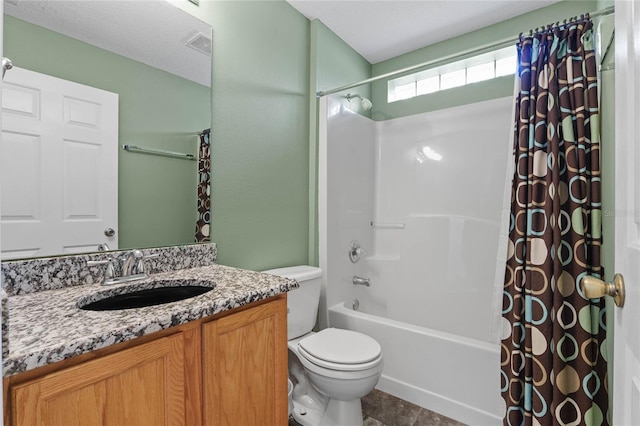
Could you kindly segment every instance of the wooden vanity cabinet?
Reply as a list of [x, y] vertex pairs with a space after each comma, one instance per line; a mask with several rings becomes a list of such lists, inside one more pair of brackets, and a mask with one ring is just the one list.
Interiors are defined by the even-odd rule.
[[288, 425], [287, 392], [287, 348], [286, 299], [283, 303], [270, 303], [213, 321], [204, 324], [202, 332], [203, 352], [203, 379], [204, 425]]
[[131, 348], [52, 373], [26, 383], [10, 388], [14, 425], [144, 425], [184, 425], [185, 415], [184, 397], [185, 393], [184, 366], [184, 341], [182, 332]]
[[287, 425], [287, 354], [286, 331], [286, 295], [281, 295], [214, 316], [195, 321], [20, 374], [4, 378], [5, 425], [62, 425], [66, 426], [121, 425]]

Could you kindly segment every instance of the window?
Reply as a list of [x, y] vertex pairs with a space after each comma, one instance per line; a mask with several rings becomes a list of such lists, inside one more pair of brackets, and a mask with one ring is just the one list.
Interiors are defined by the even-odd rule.
[[451, 88], [465, 85], [466, 74], [465, 69], [461, 69], [461, 70], [440, 74], [440, 90], [445, 90]]
[[503, 58], [495, 61], [496, 67], [496, 77], [507, 75], [515, 73], [517, 66], [517, 57], [518, 56], [514, 55], [509, 57]]
[[517, 55], [514, 47], [508, 47], [496, 51], [472, 57], [436, 68], [430, 69], [388, 81], [388, 102], [393, 102], [439, 91], [509, 75], [514, 74], [517, 66]]
[[413, 83], [410, 83], [397, 86], [395, 92], [396, 100], [408, 99], [416, 96], [416, 85]]
[[440, 90], [440, 76], [438, 75], [436, 76], [427, 78], [420, 80], [416, 82], [416, 95], [421, 95], [435, 92]]
[[494, 61], [490, 62], [486, 62], [486, 63], [474, 66], [471, 66], [466, 69], [467, 73], [466, 82], [468, 84], [491, 79], [495, 78], [494, 67]]

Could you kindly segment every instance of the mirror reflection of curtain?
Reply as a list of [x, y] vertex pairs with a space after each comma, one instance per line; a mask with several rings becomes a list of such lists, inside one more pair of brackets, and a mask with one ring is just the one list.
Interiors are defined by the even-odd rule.
[[210, 146], [210, 129], [206, 129], [200, 134], [199, 155], [197, 198], [197, 204], [198, 216], [196, 226], [195, 238], [196, 242], [210, 242], [210, 209], [211, 205], [210, 190], [211, 171]]

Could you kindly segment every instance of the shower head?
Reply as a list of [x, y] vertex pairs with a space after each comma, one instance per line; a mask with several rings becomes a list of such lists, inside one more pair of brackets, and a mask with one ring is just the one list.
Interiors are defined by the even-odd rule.
[[372, 107], [372, 103], [369, 99], [357, 94], [353, 94], [349, 93], [346, 95], [346, 99], [350, 102], [354, 99], [360, 99], [362, 108], [365, 110], [370, 110]]
[[4, 79], [5, 74], [7, 70], [9, 70], [13, 68], [13, 65], [10, 59], [3, 57], [2, 60], [2, 79]]

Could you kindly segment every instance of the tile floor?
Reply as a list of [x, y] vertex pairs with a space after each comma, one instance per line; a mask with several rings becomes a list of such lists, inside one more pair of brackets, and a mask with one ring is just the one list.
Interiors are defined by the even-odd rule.
[[386, 393], [375, 389], [371, 393], [363, 398], [362, 405], [364, 421], [364, 426], [465, 426], [464, 424]]
[[[375, 389], [371, 393], [363, 398], [362, 402], [362, 406], [364, 421], [364, 426], [465, 426], [464, 424], [391, 395]], [[291, 419], [288, 426], [298, 426], [298, 423]]]

